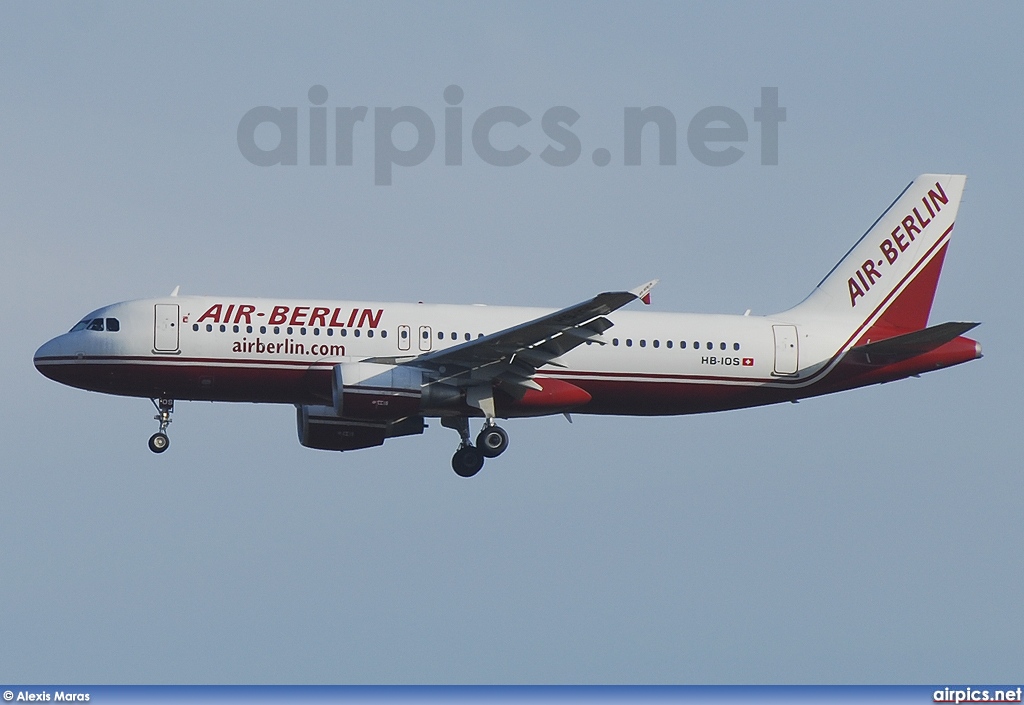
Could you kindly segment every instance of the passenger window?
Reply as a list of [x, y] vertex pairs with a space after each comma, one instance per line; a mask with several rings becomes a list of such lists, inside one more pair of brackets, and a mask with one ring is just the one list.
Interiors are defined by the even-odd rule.
[[319, 336], [320, 332], [319, 328], [314, 328], [313, 331], [313, 335], [318, 336]]
[[404, 340], [408, 338], [409, 333], [407, 330], [403, 329], [400, 332], [400, 337]]
[[660, 344], [659, 339], [658, 341], [657, 339], [653, 341], [653, 347], [655, 348], [659, 348]]
[[706, 348], [709, 350], [713, 350], [713, 343], [709, 341], [706, 344]]
[[641, 339], [639, 342], [640, 347], [646, 347], [646, 341], [645, 339]]
[[233, 331], [234, 333], [238, 333], [239, 331], [240, 330], [238, 325], [234, 325], [233, 327]]
[[199, 325], [197, 324], [193, 324], [193, 331], [199, 331]]
[[614, 345], [612, 346], [618, 346], [619, 344], [619, 339], [617, 338], [613, 338], [612, 344]]
[[700, 344], [699, 341], [694, 341], [693, 346], [694, 349], [698, 349], [700, 348]]
[[727, 346], [725, 342], [721, 342], [720, 345], [720, 349], [724, 351], [725, 350], [727, 349]]
[[273, 330], [275, 335], [279, 335], [280, 333], [280, 328], [279, 326], [275, 326]]
[[626, 339], [626, 345], [627, 347], [631, 347], [633, 343], [632, 339]]
[[360, 337], [360, 333], [361, 333], [360, 329], [356, 328], [353, 333], [355, 337]]
[[686, 341], [680, 341], [679, 347], [681, 348], [679, 349], [686, 349], [687, 345]]
[[332, 328], [328, 328], [326, 331], [326, 335], [329, 337], [333, 337], [333, 335], [334, 333]]
[[220, 332], [226, 332], [226, 326], [223, 324], [222, 323], [219, 327]]
[[87, 330], [94, 331], [104, 331], [103, 318], [97, 318], [90, 321], [87, 327]]
[[262, 334], [266, 334], [267, 330], [265, 326], [261, 326], [260, 329], [260, 333]]
[[206, 331], [208, 332], [212, 332], [213, 329], [212, 324], [207, 324], [206, 327]]
[[347, 329], [344, 329], [344, 328], [340, 330], [340, 335], [343, 337], [347, 337]]
[[739, 351], [740, 349], [740, 345], [738, 342], [733, 344], [733, 348], [735, 351]]
[[374, 331], [371, 329], [367, 331], [367, 336], [372, 338], [374, 335]]
[[673, 347], [673, 341], [669, 340], [670, 341], [666, 341], [666, 347], [670, 349]]
[[115, 318], [106, 318], [106, 327], [107, 331], [112, 332], [118, 332], [120, 329], [119, 320]]
[[253, 327], [250, 325], [249, 324], [246, 328], [247, 333], [251, 334], [253, 331]]
[[293, 333], [293, 328], [291, 327], [287, 327], [286, 331], [288, 335], [294, 334]]
[[381, 339], [382, 338], [386, 338], [387, 336], [387, 332], [386, 330], [382, 330], [380, 334]]
[[465, 340], [468, 341], [471, 339], [471, 335], [468, 333], [466, 333], [464, 337]]
[[304, 336], [307, 332], [307, 330], [305, 327], [301, 327], [300, 330], [300, 334]]

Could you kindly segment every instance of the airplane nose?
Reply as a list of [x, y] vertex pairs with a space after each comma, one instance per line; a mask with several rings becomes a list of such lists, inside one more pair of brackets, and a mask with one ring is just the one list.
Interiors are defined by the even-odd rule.
[[59, 337], [48, 341], [38, 348], [34, 355], [33, 362], [36, 369], [45, 376], [56, 381], [61, 381], [54, 375], [55, 369], [52, 364], [60, 353], [60, 347]]
[[40, 346], [35, 352], [33, 360], [36, 367], [39, 368], [40, 360], [50, 356], [49, 352], [52, 348], [53, 341], [51, 340]]

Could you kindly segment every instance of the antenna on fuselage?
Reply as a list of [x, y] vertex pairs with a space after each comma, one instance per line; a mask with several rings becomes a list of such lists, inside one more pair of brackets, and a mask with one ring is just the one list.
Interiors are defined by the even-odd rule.
[[179, 293], [180, 287], [180, 285], [174, 288], [170, 295], [172, 297], [177, 297]]

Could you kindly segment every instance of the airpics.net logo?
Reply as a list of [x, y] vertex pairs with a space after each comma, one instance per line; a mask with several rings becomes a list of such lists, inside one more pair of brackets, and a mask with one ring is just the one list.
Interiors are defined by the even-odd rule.
[[[303, 128], [300, 132], [300, 107], [256, 106], [245, 113], [237, 125], [237, 145], [244, 159], [259, 167], [299, 165], [300, 143], [308, 147], [308, 166], [328, 165], [329, 134], [333, 134], [333, 165], [340, 167], [356, 167], [355, 142], [372, 138], [374, 184], [382, 186], [392, 185], [395, 167], [410, 168], [427, 162], [437, 146], [438, 136], [434, 121], [426, 110], [415, 106], [373, 107], [371, 119], [369, 106], [337, 107], [333, 109], [333, 125], [329, 125], [328, 90], [320, 84], [308, 88], [309, 107], [303, 109]], [[451, 167], [464, 165], [465, 129], [469, 128], [469, 143], [477, 159], [483, 164], [506, 168], [521, 165], [535, 155], [517, 141], [518, 130], [527, 130], [534, 117], [518, 107], [507, 105], [490, 107], [474, 118], [463, 114], [464, 89], [452, 84], [443, 90], [442, 148], [444, 164]], [[741, 112], [726, 106], [710, 106], [697, 111], [686, 124], [686, 145], [692, 157], [710, 167], [731, 166], [745, 157], [749, 140], [748, 123]], [[662, 106], [623, 108], [621, 157], [623, 166], [642, 166], [644, 137], [656, 140], [657, 163], [662, 166], [677, 165], [677, 120], [673, 112]], [[549, 142], [536, 156], [550, 167], [565, 167], [577, 163], [585, 149], [579, 137], [572, 129], [582, 116], [570, 106], [560, 105], [547, 109], [540, 118], [540, 129]], [[786, 119], [786, 108], [778, 106], [778, 87], [761, 87], [760, 104], [746, 112], [759, 126], [760, 165], [771, 166], [779, 164], [779, 127]], [[594, 166], [605, 167], [612, 163], [613, 151], [599, 146], [589, 153]], [[502, 132], [496, 146], [493, 132]], [[413, 143], [403, 138], [415, 135]]]

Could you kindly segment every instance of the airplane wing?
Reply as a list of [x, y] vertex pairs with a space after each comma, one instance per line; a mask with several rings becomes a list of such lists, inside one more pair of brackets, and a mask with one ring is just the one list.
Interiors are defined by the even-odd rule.
[[445, 349], [423, 354], [402, 363], [435, 371], [440, 375], [440, 382], [463, 388], [499, 383], [504, 390], [519, 398], [529, 389], [542, 389], [532, 378], [540, 366], [549, 365], [560, 366], [556, 359], [587, 341], [604, 345], [601, 334], [614, 325], [604, 316], [637, 299], [648, 301], [650, 292], [657, 279], [629, 291], [601, 293], [591, 299], [530, 321]]

